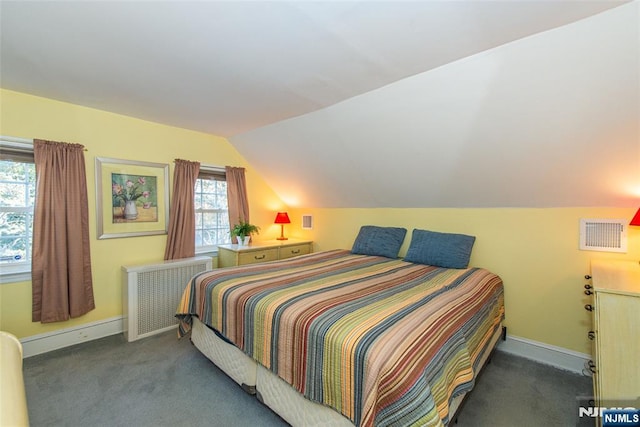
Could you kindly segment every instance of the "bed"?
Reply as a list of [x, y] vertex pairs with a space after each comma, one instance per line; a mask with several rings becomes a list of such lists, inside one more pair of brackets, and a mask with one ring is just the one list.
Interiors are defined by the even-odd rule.
[[500, 336], [504, 314], [502, 281], [498, 276], [482, 268], [452, 268], [380, 255], [377, 251], [358, 251], [355, 243], [353, 249], [325, 251], [280, 261], [214, 270], [198, 274], [187, 284], [177, 312], [180, 335], [191, 334], [191, 339], [197, 348], [247, 391], [253, 393], [291, 425], [377, 426], [390, 425], [448, 425], [463, 398], [473, 387], [477, 375]]

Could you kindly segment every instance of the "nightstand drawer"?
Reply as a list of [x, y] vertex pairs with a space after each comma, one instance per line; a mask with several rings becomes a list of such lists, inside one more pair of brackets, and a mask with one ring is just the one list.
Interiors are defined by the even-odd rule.
[[311, 243], [307, 243], [303, 244], [286, 246], [280, 248], [280, 259], [285, 259], [297, 256], [311, 253]]
[[224, 244], [218, 246], [218, 267], [223, 268], [225, 267], [238, 266], [290, 258], [300, 255], [308, 254], [313, 252], [312, 241], [293, 241], [289, 240], [284, 242], [277, 241], [273, 242], [261, 242], [253, 243], [249, 246], [243, 246], [235, 244]]
[[254, 251], [242, 252], [238, 254], [238, 265], [243, 265], [255, 263], [271, 261], [278, 260], [278, 248], [271, 248], [269, 249], [258, 250]]

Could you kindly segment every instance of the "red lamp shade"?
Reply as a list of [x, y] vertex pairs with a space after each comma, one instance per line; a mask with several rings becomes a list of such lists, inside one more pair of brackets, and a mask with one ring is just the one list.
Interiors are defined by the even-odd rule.
[[277, 224], [287, 224], [291, 223], [291, 222], [286, 212], [278, 212], [275, 219], [274, 223]]
[[630, 223], [630, 225], [635, 226], [640, 226], [640, 207], [632, 219]]
[[284, 224], [288, 224], [291, 222], [286, 212], [278, 212], [275, 219], [274, 223], [276, 224], [280, 224], [281, 226], [281, 236], [276, 239], [279, 240], [287, 240], [288, 238], [284, 236], [283, 230], [284, 228]]

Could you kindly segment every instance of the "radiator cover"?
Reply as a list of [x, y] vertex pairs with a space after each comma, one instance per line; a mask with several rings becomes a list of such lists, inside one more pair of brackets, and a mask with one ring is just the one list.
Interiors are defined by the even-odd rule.
[[177, 324], [175, 313], [185, 287], [189, 280], [196, 274], [212, 268], [212, 258], [204, 256], [199, 256], [150, 264], [122, 267], [123, 293], [123, 329], [125, 337], [129, 342], [175, 328]]

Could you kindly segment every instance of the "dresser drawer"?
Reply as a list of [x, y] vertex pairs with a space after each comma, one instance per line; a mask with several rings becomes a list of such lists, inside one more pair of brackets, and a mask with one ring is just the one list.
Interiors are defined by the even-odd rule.
[[242, 252], [238, 254], [238, 265], [243, 265], [278, 260], [278, 248], [270, 248], [266, 249], [253, 251]]
[[303, 244], [286, 246], [280, 248], [280, 259], [285, 259], [297, 256], [311, 253], [311, 244], [307, 243]]

